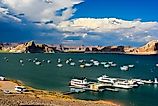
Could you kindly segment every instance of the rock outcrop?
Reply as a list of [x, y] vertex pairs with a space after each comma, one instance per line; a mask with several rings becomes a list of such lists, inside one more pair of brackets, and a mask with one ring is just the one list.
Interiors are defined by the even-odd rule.
[[3, 46], [3, 44], [0, 44], [0, 50], [2, 50]]
[[44, 46], [43, 45], [39, 46], [40, 45], [35, 45], [34, 41], [29, 41], [31, 42], [28, 42], [24, 44], [24, 48], [26, 53], [43, 53], [44, 51]]
[[54, 51], [52, 47], [48, 47], [47, 45], [43, 44], [35, 44], [34, 41], [29, 41], [31, 42], [27, 42], [23, 44], [19, 44], [19, 45], [13, 48], [12, 47], [10, 51], [9, 49], [9, 52], [18, 53], [53, 53]]
[[117, 54], [117, 52], [121, 53], [119, 52], [124, 53], [124, 46], [108, 46], [103, 48], [102, 47], [101, 52], [116, 52]]
[[124, 52], [131, 54], [158, 54], [158, 40], [153, 40], [149, 42], [148, 43], [141, 47], [135, 48], [131, 48]]

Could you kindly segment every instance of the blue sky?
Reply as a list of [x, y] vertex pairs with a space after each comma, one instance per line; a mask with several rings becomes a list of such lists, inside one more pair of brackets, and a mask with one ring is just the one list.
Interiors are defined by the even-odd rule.
[[127, 20], [131, 20], [139, 18], [143, 20], [141, 21], [158, 21], [158, 1], [156, 0], [85, 0], [85, 2], [77, 6], [78, 10], [74, 16], [74, 18], [85, 17], [93, 17], [97, 18], [104, 17], [112, 17], [119, 18]]
[[35, 40], [37, 42], [44, 43], [72, 45], [126, 45], [139, 46], [151, 40], [158, 39], [158, 1], [156, 0], [27, 0], [1, 0], [0, 3], [0, 42], [23, 42], [31, 40]]

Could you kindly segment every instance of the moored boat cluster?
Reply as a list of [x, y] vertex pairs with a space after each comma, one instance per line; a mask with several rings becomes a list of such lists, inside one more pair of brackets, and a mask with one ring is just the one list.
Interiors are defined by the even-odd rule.
[[23, 67], [24, 65], [24, 64], [26, 61], [34, 63], [36, 65], [42, 65], [42, 63], [49, 63], [47, 64], [51, 63], [51, 60], [40, 60], [37, 58], [33, 58], [35, 59], [25, 59], [27, 60], [21, 59], [19, 60], [19, 64], [20, 62]]
[[[111, 61], [100, 61], [92, 59], [91, 60], [79, 59], [78, 62], [76, 62], [71, 58], [70, 58], [66, 60], [65, 63], [71, 66], [77, 66], [75, 65], [79, 64], [79, 67], [82, 68], [90, 67], [95, 66], [95, 67], [99, 66], [103, 66], [104, 68], [117, 67], [118, 66], [115, 62]], [[136, 66], [133, 64], [128, 64], [126, 65], [120, 66], [120, 70], [124, 71], [128, 71], [130, 68], [134, 68]], [[59, 57], [57, 60], [57, 67], [63, 67], [64, 64], [63, 63]]]
[[119, 89], [130, 89], [139, 87], [140, 85], [149, 84], [158, 84], [157, 78], [154, 78], [154, 80], [150, 80], [136, 79], [125, 79], [110, 77], [106, 75], [103, 75], [97, 78], [97, 82], [88, 82], [86, 78], [82, 79], [71, 79], [70, 83], [69, 81], [70, 88], [74, 88], [79, 89], [79, 88], [85, 91], [89, 90], [96, 91], [102, 91], [106, 90], [111, 91], [119, 91]]
[[[88, 60], [82, 59], [76, 60], [78, 61], [71, 59], [73, 58], [69, 58], [65, 60], [63, 60], [59, 58], [57, 60], [57, 64], [56, 66], [60, 68], [64, 66], [66, 64], [68, 64], [70, 66], [79, 66], [80, 68], [93, 67], [100, 67], [100, 66], [106, 69], [108, 69], [114, 67], [119, 67], [120, 70], [124, 71], [128, 71], [133, 69], [138, 66], [135, 66], [135, 64], [127, 64], [129, 63], [123, 64], [117, 64], [116, 62], [112, 61], [101, 61], [94, 59]], [[36, 65], [43, 65], [44, 63], [48, 63], [48, 64], [52, 63], [52, 60], [50, 59], [45, 59], [41, 60], [36, 57], [35, 58], [21, 59], [18, 60], [22, 67], [23, 66], [25, 65], [25, 62], [31, 62], [35, 64]], [[4, 57], [3, 60], [7, 63], [11, 62], [10, 61], [8, 57]], [[158, 63], [157, 64], [156, 62], [155, 67], [158, 67]]]

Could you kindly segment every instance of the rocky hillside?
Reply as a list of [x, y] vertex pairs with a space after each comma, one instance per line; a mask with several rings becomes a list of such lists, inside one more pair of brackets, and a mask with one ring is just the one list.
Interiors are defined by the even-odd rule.
[[44, 44], [35, 44], [34, 41], [29, 41], [31, 42], [27, 42], [25, 43], [19, 44], [16, 46], [3, 47], [1, 48], [3, 51], [7, 51], [13, 53], [53, 53], [54, 52], [54, 48], [52, 47], [50, 47]]
[[130, 48], [124, 52], [131, 54], [158, 54], [158, 40], [153, 40], [149, 42], [148, 43], [141, 47], [135, 48]]
[[46, 53], [63, 52], [76, 52], [81, 53], [79, 52], [86, 53], [111, 53], [121, 53], [132, 54], [143, 55], [158, 54], [158, 40], [154, 40], [149, 42], [148, 43], [141, 47], [136, 48], [128, 46], [73, 46], [55, 45], [55, 46], [43, 44], [35, 44], [34, 41], [32, 41], [24, 43], [15, 43], [7, 44], [9, 43], [1, 44], [0, 45], [0, 50], [5, 52], [18, 53]]

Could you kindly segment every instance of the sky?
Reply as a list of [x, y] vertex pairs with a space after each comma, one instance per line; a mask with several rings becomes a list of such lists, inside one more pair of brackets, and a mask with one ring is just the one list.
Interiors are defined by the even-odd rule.
[[70, 45], [106, 45], [124, 45], [139, 46], [151, 40], [157, 40], [158, 38], [158, 2], [157, 0], [0, 0], [0, 42], [25, 42], [30, 40], [34, 40], [40, 43], [59, 44]]
[[74, 18], [86, 17], [103, 18], [107, 17], [118, 18], [126, 20], [132, 20], [140, 18], [143, 21], [158, 21], [158, 14], [157, 16], [158, 8], [158, 1], [156, 0], [85, 0], [85, 2], [78, 6], [77, 5], [78, 11], [74, 16]]

